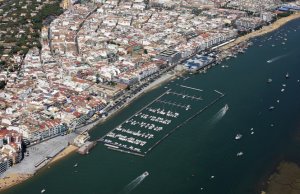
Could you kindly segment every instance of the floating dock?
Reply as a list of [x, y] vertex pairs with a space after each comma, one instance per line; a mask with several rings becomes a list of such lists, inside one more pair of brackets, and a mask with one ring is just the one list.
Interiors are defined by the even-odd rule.
[[[225, 94], [217, 90], [207, 91], [199, 96], [200, 89], [187, 86], [183, 88], [189, 89], [189, 91], [182, 93], [182, 92], [169, 89], [153, 100], [141, 109], [136, 112], [119, 125], [97, 140], [103, 142], [108, 149], [134, 155], [139, 156], [144, 156], [156, 146], [178, 129], [207, 109], [221, 99]], [[202, 95], [206, 99], [202, 100]], [[185, 102], [181, 102], [183, 98]], [[174, 97], [176, 98], [174, 102]]]

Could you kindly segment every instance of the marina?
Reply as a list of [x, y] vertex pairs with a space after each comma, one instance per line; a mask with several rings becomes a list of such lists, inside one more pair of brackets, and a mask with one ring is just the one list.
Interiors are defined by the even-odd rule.
[[169, 89], [164, 92], [140, 110], [127, 119], [104, 136], [97, 141], [102, 141], [108, 149], [139, 156], [144, 156], [156, 146], [176, 130], [207, 109], [215, 103], [225, 95], [221, 92], [217, 90], [203, 92], [201, 89], [201, 96], [199, 95], [200, 89], [187, 86], [184, 86], [188, 90], [181, 92]]

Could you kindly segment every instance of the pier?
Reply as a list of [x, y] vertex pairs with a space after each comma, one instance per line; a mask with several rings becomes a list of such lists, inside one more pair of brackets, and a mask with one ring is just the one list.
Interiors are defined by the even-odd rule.
[[198, 96], [199, 97], [195, 96], [191, 96], [187, 94], [174, 92], [169, 92], [166, 94], [172, 94], [177, 96], [181, 96], [183, 98], [189, 98], [193, 100], [203, 100], [202, 97]]
[[150, 151], [155, 147], [158, 145], [166, 138], [174, 132], [179, 128], [186, 124], [187, 123], [191, 120], [196, 117], [211, 106], [215, 104], [218, 101], [226, 95], [220, 92], [222, 95], [220, 96], [209, 104], [203, 108], [198, 111], [190, 117], [185, 120], [181, 123], [175, 127], [158, 141], [151, 147], [147, 150], [145, 154], [146, 154]]
[[188, 110], [190, 109], [190, 105], [183, 105], [168, 101], [159, 100], [155, 101], [157, 102], [169, 105], [176, 107], [177, 107]]
[[204, 91], [201, 89], [196, 88], [183, 85], [180, 85], [181, 87], [190, 89], [198, 91]]
[[[194, 118], [214, 104], [224, 96], [222, 92], [215, 90], [209, 91], [217, 96], [211, 101], [204, 101], [205, 105], [200, 101], [203, 97], [195, 96], [191, 93], [183, 93], [174, 91], [169, 89], [153, 100], [144, 107], [132, 115], [119, 125], [96, 141], [102, 141], [108, 149], [138, 156], [144, 156], [171, 134]], [[193, 108], [192, 112], [186, 112], [178, 111], [175, 109], [182, 109], [186, 111], [192, 109], [192, 105], [179, 103], [169, 100], [168, 98], [172, 99], [171, 94], [181, 98], [185, 98], [188, 103], [195, 99], [193, 106], [198, 107], [200, 106], [199, 110]], [[186, 88], [196, 91], [199, 91], [199, 89], [186, 86]], [[164, 104], [165, 106], [161, 106], [158, 104]], [[207, 96], [210, 98], [211, 94]]]
[[[140, 110], [136, 112], [130, 117], [120, 124], [121, 127], [126, 121], [127, 121], [134, 117], [136, 115], [143, 111], [143, 110], [147, 108], [155, 102], [166, 94], [172, 90], [170, 89], [168, 90], [153, 100], [147, 105], [143, 108]], [[109, 132], [103, 136], [96, 141], [103, 141], [104, 137], [105, 137], [111, 132]], [[113, 129], [114, 130], [117, 128]]]

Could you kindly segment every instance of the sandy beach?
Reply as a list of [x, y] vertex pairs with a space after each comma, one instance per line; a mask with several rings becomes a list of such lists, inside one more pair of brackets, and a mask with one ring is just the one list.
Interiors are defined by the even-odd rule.
[[296, 13], [291, 15], [290, 16], [279, 19], [273, 23], [267, 26], [265, 26], [258, 30], [247, 34], [238, 38], [234, 41], [220, 48], [220, 50], [225, 50], [236, 45], [240, 43], [248, 40], [252, 38], [266, 34], [275, 30], [279, 28], [288, 22], [293, 20], [296, 19], [300, 18], [300, 13]]
[[300, 181], [299, 183], [300, 177], [300, 170], [299, 166], [295, 163], [291, 162], [281, 162], [277, 168], [277, 172], [271, 175], [271, 176], [268, 182], [267, 191], [262, 191], [266, 194], [293, 194], [300, 193]]
[[[7, 175], [3, 178], [0, 178], [0, 191], [4, 190], [9, 188], [26, 180], [32, 176], [33, 176], [33, 174], [17, 173], [12, 173]], [[61, 152], [52, 159], [46, 166], [55, 162], [63, 158], [72, 153], [78, 149], [77, 147], [73, 145], [70, 145], [67, 147]]]
[[52, 159], [48, 164], [48, 165], [53, 163], [72, 153], [76, 151], [76, 150], [79, 148], [73, 145], [70, 145], [67, 147], [61, 152]]
[[33, 175], [30, 174], [9, 174], [9, 175], [5, 177], [0, 179], [0, 191], [11, 187], [19, 183], [20, 183], [29, 178]]

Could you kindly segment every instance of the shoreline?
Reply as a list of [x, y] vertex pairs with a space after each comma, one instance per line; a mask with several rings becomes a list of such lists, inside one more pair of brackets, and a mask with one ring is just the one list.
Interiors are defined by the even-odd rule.
[[13, 174], [9, 174], [5, 177], [0, 179], [0, 191], [2, 191], [10, 188], [20, 183], [21, 183], [30, 178], [34, 175], [32, 174], [19, 174], [15, 173], [17, 174], [11, 173]]
[[300, 13], [296, 12], [296, 13], [289, 15], [291, 16], [284, 17], [279, 19], [267, 26], [264, 26], [260, 29], [249, 33], [237, 38], [236, 40], [230, 43], [219, 48], [221, 50], [225, 50], [234, 46], [238, 44], [249, 40], [253, 38], [267, 34], [276, 30], [283, 26], [289, 22], [293, 20], [298, 19], [300, 18]]
[[[157, 88], [164, 83], [169, 81], [173, 79], [181, 73], [172, 73], [172, 70], [164, 74], [159, 78], [151, 83], [149, 85], [134, 96], [127, 102], [118, 109], [114, 111], [109, 115], [105, 118], [101, 118], [93, 123], [86, 126], [80, 127], [85, 131], [90, 131], [94, 129], [98, 125], [108, 121], [125, 108], [126, 108], [138, 98], [147, 93]], [[282, 18], [267, 26], [264, 26], [263, 28], [237, 38], [236, 40], [230, 43], [219, 48], [221, 50], [225, 50], [236, 45], [240, 43], [248, 40], [252, 38], [264, 35], [278, 29], [289, 22], [296, 19], [300, 19], [300, 13], [295, 13], [287, 17]], [[38, 170], [33, 174], [23, 174], [19, 173], [9, 174], [5, 177], [0, 179], [0, 191], [8, 189], [18, 184], [23, 182], [33, 176]], [[75, 152], [78, 148], [73, 145], [69, 145], [47, 163], [45, 166], [49, 166], [49, 165], [54, 163]]]
[[78, 150], [78, 147], [77, 147], [73, 145], [68, 145], [67, 147], [58, 154], [52, 159], [49, 161], [47, 165], [53, 164], [54, 163], [69, 155], [73, 153], [77, 150]]

